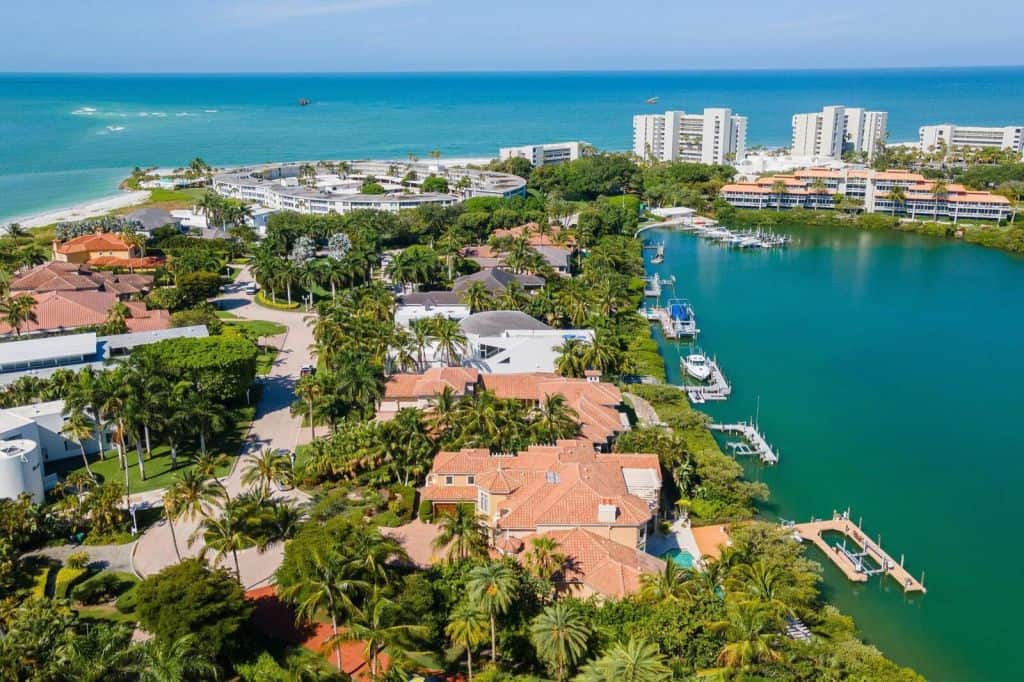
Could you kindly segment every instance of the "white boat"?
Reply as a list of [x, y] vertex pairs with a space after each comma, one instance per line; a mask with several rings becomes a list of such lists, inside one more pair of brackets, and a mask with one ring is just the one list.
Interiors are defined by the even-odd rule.
[[695, 353], [686, 356], [683, 361], [683, 367], [688, 375], [700, 381], [705, 381], [710, 378], [712, 371], [711, 364], [705, 355], [699, 353]]

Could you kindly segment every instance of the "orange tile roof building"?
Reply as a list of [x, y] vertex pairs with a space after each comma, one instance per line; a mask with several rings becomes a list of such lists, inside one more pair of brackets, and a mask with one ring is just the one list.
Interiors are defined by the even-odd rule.
[[616, 386], [598, 381], [596, 376], [585, 379], [569, 378], [547, 373], [483, 374], [474, 369], [457, 367], [430, 368], [422, 374], [397, 374], [390, 377], [385, 385], [385, 392], [377, 417], [382, 420], [390, 419], [401, 409], [409, 407], [428, 409], [434, 397], [450, 387], [456, 397], [482, 390], [492, 391], [498, 398], [519, 400], [536, 407], [548, 396], [559, 394], [565, 397], [567, 404], [576, 412], [582, 437], [601, 449], [607, 448], [618, 434], [630, 429], [625, 414], [618, 409], [622, 402], [621, 392]]
[[81, 235], [66, 241], [53, 240], [53, 261], [108, 267], [138, 268], [143, 269], [156, 267], [162, 263], [162, 259], [153, 257], [142, 257], [136, 249], [127, 243], [120, 234], [98, 231], [92, 234]]
[[518, 238], [526, 235], [528, 244], [533, 247], [542, 246], [557, 246], [574, 247], [576, 243], [573, 234], [564, 234], [564, 240], [561, 236], [562, 228], [556, 225], [550, 226], [546, 233], [542, 233], [540, 226], [536, 223], [532, 222], [510, 228], [500, 228], [493, 231], [491, 237], [496, 238]]
[[153, 277], [148, 275], [126, 274], [117, 274], [107, 271], [98, 271], [91, 269], [89, 265], [76, 263], [51, 261], [34, 267], [15, 276], [8, 285], [11, 292], [18, 293], [41, 293], [51, 291], [104, 291], [116, 294], [120, 298], [147, 293], [152, 287]]
[[[759, 177], [756, 181], [726, 184], [721, 190], [721, 196], [734, 207], [754, 209], [779, 208], [834, 209], [836, 195], [861, 201], [866, 212], [892, 213], [913, 218], [949, 218], [955, 221], [961, 218], [999, 220], [1010, 216], [1013, 207], [1006, 197], [988, 192], [970, 190], [959, 184], [947, 184], [945, 193], [935, 194], [936, 183], [919, 174], [901, 170], [879, 171], [867, 169], [838, 169], [808, 168], [785, 174]], [[902, 201], [890, 194], [896, 188], [900, 188], [905, 197]], [[786, 186], [785, 192], [776, 191], [778, 182]]]
[[[21, 328], [21, 334], [62, 331], [101, 325], [106, 321], [109, 311], [120, 300], [115, 293], [103, 291], [50, 291], [31, 295], [35, 300], [35, 322], [26, 322]], [[125, 301], [131, 315], [125, 320], [130, 332], [150, 331], [170, 328], [170, 316], [167, 310], [149, 310], [143, 301]], [[0, 336], [15, 333], [15, 329], [0, 321]]]
[[[580, 553], [585, 544], [590, 566], [608, 566], [601, 571], [644, 571], [655, 565], [642, 555], [649, 533], [653, 531], [658, 514], [662, 479], [658, 456], [647, 454], [598, 454], [586, 440], [566, 440], [550, 446], [535, 446], [514, 455], [493, 455], [484, 448], [438, 453], [420, 497], [431, 502], [435, 514], [449, 512], [458, 504], [473, 504], [487, 530], [497, 550], [514, 555], [523, 549], [531, 535], [582, 530], [587, 536], [574, 535]], [[600, 585], [626, 585], [633, 590], [636, 581], [590, 576], [592, 590], [617, 597], [621, 592], [600, 590]]]

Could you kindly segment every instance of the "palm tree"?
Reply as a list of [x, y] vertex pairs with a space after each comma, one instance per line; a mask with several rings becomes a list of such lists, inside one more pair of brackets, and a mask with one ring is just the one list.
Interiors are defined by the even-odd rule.
[[559, 354], [555, 364], [556, 372], [560, 375], [566, 377], [582, 377], [587, 367], [584, 356], [587, 350], [588, 343], [577, 338], [567, 337], [561, 345], [555, 347], [554, 351]]
[[779, 612], [791, 611], [787, 601], [790, 592], [788, 583], [789, 573], [779, 564], [758, 560], [749, 564], [743, 563], [736, 567], [729, 585], [738, 591], [746, 593], [756, 600]]
[[200, 393], [194, 396], [192, 404], [192, 422], [198, 433], [200, 444], [200, 454], [206, 456], [207, 450], [208, 436], [221, 431], [227, 426], [229, 415], [227, 409], [223, 404], [211, 400]]
[[906, 194], [905, 190], [902, 186], [896, 185], [889, 190], [887, 197], [892, 202], [891, 213], [894, 217], [896, 208], [897, 205], [904, 205], [906, 202]]
[[526, 558], [526, 565], [536, 578], [543, 580], [550, 580], [553, 574], [561, 568], [565, 562], [567, 556], [556, 551], [560, 545], [557, 541], [546, 535], [541, 535], [530, 539], [531, 549]]
[[546, 443], [553, 443], [559, 440], [573, 437], [578, 434], [580, 429], [577, 412], [569, 406], [564, 395], [560, 394], [546, 394], [540, 404], [531, 411], [530, 428], [539, 442]]
[[399, 615], [399, 608], [394, 602], [381, 595], [379, 589], [375, 588], [363, 607], [355, 611], [342, 632], [334, 635], [325, 642], [325, 647], [345, 642], [364, 642], [364, 659], [369, 665], [371, 680], [378, 680], [379, 659], [389, 649], [392, 658], [398, 658], [404, 651], [404, 646], [410, 638], [425, 638], [429, 633], [428, 626], [396, 623], [396, 619]]
[[586, 652], [588, 639], [591, 633], [584, 616], [579, 609], [568, 603], [560, 602], [547, 607], [531, 622], [530, 637], [539, 658], [546, 662], [556, 678], [560, 682], [566, 679], [571, 670]]
[[218, 562], [230, 552], [233, 558], [237, 579], [242, 582], [238, 557], [238, 551], [254, 544], [256, 540], [249, 533], [240, 510], [229, 502], [225, 503], [220, 517], [208, 516], [203, 519], [202, 525], [189, 537], [189, 547], [193, 544], [201, 530], [204, 543], [203, 554], [208, 548], [215, 551], [214, 561]]
[[189, 679], [204, 679], [215, 680], [219, 679], [220, 671], [216, 664], [210, 659], [194, 634], [188, 634], [174, 640], [168, 640], [164, 638], [154, 638], [136, 647], [134, 651], [138, 666], [137, 670], [139, 682], [176, 682]]
[[38, 319], [34, 311], [36, 304], [35, 298], [27, 293], [13, 296], [6, 294], [0, 301], [0, 321], [13, 329], [18, 337], [26, 323], [37, 323]]
[[290, 458], [282, 452], [276, 449], [265, 448], [257, 455], [250, 457], [242, 477], [242, 482], [247, 485], [258, 484], [263, 496], [269, 496], [271, 483], [282, 485], [288, 484], [292, 478], [292, 470]]
[[474, 504], [461, 503], [456, 505], [453, 513], [442, 514], [439, 521], [440, 531], [432, 543], [434, 548], [440, 550], [451, 544], [448, 554], [448, 559], [461, 562], [472, 556], [486, 556], [488, 539], [486, 530], [482, 523], [481, 517], [476, 514]]
[[515, 572], [506, 564], [501, 562], [491, 562], [474, 568], [469, 572], [466, 587], [472, 598], [489, 616], [491, 633], [491, 653], [492, 663], [497, 664], [496, 618], [507, 612], [515, 595], [517, 583]]
[[444, 359], [445, 365], [452, 366], [460, 364], [462, 356], [466, 353], [468, 346], [467, 338], [456, 320], [438, 317], [430, 323], [432, 337], [436, 344], [437, 349]]
[[292, 406], [292, 415], [298, 414], [304, 410], [303, 416], [309, 419], [311, 440], [316, 440], [315, 432], [316, 416], [315, 404], [323, 397], [322, 387], [314, 375], [309, 375], [300, 378], [295, 387], [294, 392], [301, 410], [296, 410], [296, 405]]
[[468, 678], [472, 682], [473, 676], [472, 654], [473, 648], [487, 641], [488, 633], [488, 616], [484, 611], [466, 600], [459, 603], [452, 611], [445, 631], [454, 646], [460, 646], [466, 649]]
[[280, 594], [283, 600], [296, 606], [296, 619], [311, 621], [322, 611], [326, 612], [331, 620], [332, 631], [331, 644], [334, 648], [337, 670], [341, 671], [341, 640], [339, 639], [338, 618], [353, 613], [356, 609], [352, 597], [355, 592], [369, 589], [369, 585], [363, 581], [355, 580], [344, 574], [338, 557], [319, 547], [314, 549], [309, 559], [310, 571], [298, 581], [281, 589]]
[[223, 483], [218, 476], [218, 470], [227, 466], [230, 460], [226, 454], [201, 453], [200, 456], [195, 459], [193, 469], [200, 478], [200, 480], [210, 479], [210, 484], [218, 489], [220, 497], [226, 500], [230, 497], [229, 493]]
[[103, 682], [114, 679], [128, 679], [131, 673], [136, 669], [134, 655], [130, 645], [131, 633], [129, 629], [122, 627], [105, 627], [93, 625], [57, 648], [53, 653], [57, 675], [48, 679], [62, 679], [86, 682]]
[[788, 187], [784, 180], [779, 179], [774, 181], [771, 186], [771, 193], [776, 199], [776, 206], [777, 210], [781, 210], [785, 196], [788, 194]]
[[659, 652], [657, 646], [652, 643], [636, 639], [631, 637], [625, 644], [618, 642], [613, 645], [598, 659], [586, 665], [578, 679], [588, 682], [661, 682], [670, 679], [671, 672], [666, 664], [665, 659]]
[[726, 642], [717, 659], [720, 664], [728, 668], [748, 669], [757, 663], [770, 663], [781, 660], [781, 655], [774, 646], [777, 628], [775, 616], [761, 604], [747, 602], [740, 602], [727, 606], [727, 619], [712, 624], [711, 630], [724, 634]]
[[86, 367], [75, 373], [74, 378], [67, 390], [65, 397], [65, 414], [69, 415], [75, 412], [82, 412], [91, 417], [95, 427], [95, 436], [99, 446], [99, 455], [101, 460], [105, 459], [103, 434], [100, 423], [101, 418], [98, 406], [100, 399], [100, 384], [97, 380], [96, 372], [90, 367]]
[[482, 282], [476, 281], [466, 288], [462, 295], [462, 300], [470, 309], [471, 314], [493, 309], [495, 303], [494, 298], [489, 289]]
[[62, 428], [62, 433], [70, 439], [75, 441], [79, 445], [84, 465], [85, 470], [90, 478], [95, 478], [90, 468], [84, 445], [85, 441], [90, 439], [93, 435], [94, 423], [83, 411], [73, 411]]
[[679, 601], [684, 597], [686, 584], [692, 573], [682, 568], [673, 560], [667, 559], [663, 570], [657, 573], [648, 573], [641, 576], [641, 597], [652, 602]]

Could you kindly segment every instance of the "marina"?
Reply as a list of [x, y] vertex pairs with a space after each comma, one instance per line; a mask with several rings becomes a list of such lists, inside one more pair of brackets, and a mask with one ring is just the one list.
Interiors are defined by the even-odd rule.
[[[925, 593], [924, 573], [919, 581], [905, 569], [903, 554], [898, 562], [881, 547], [881, 541], [874, 542], [864, 533], [860, 523], [853, 525], [848, 510], [841, 514], [835, 511], [831, 520], [813, 520], [799, 524], [784, 524], [788, 528], [792, 528], [797, 538], [802, 541], [809, 541], [819, 548], [844, 574], [852, 582], [867, 582], [873, 575], [887, 575], [897, 581], [905, 593], [916, 592]], [[829, 545], [823, 535], [826, 531], [843, 535], [843, 542]]]
[[643, 308], [638, 312], [648, 320], [659, 324], [666, 339], [693, 338], [697, 336], [700, 331], [696, 324], [694, 313], [692, 307], [687, 300], [679, 299], [671, 299], [666, 307], [656, 306]]
[[701, 237], [732, 248], [745, 249], [770, 249], [787, 247], [791, 242], [791, 236], [783, 234], [779, 234], [761, 229], [753, 230], [732, 230], [716, 224], [695, 225], [691, 231]]
[[709, 424], [708, 428], [714, 431], [742, 437], [745, 441], [741, 442], [728, 443], [727, 446], [734, 455], [756, 456], [764, 463], [773, 465], [778, 463], [780, 454], [767, 441], [765, 437], [755, 425], [750, 423], [741, 421], [742, 422], [720, 424], [716, 423]]

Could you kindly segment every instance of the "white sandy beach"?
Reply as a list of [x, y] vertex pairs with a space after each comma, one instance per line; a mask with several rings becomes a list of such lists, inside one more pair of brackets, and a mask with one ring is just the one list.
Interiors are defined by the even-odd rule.
[[99, 199], [89, 201], [70, 207], [48, 211], [10, 220], [9, 222], [15, 222], [26, 228], [42, 227], [56, 222], [78, 220], [100, 216], [114, 210], [143, 203], [149, 199], [150, 192], [145, 190], [123, 192]]

